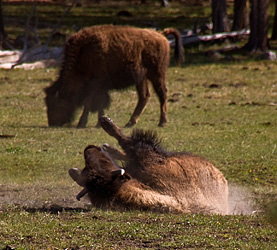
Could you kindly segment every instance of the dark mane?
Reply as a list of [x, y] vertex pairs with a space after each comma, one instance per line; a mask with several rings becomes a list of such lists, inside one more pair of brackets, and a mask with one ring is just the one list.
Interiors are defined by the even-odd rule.
[[[184, 152], [174, 152], [168, 151], [160, 144], [162, 144], [162, 140], [158, 135], [156, 131], [139, 129], [134, 129], [131, 135], [131, 138], [134, 143], [135, 147], [138, 149], [142, 149], [142, 148], [153, 151], [164, 156], [171, 157], [169, 156], [188, 155], [193, 156], [193, 154], [188, 152], [182, 151]], [[200, 158], [202, 157], [197, 156]]]
[[159, 147], [160, 147], [161, 140], [158, 136], [156, 132], [157, 131], [139, 129], [134, 129], [131, 135], [131, 138], [136, 144], [139, 143], [143, 145], [148, 145], [154, 147], [152, 148]]
[[168, 156], [170, 153], [165, 150], [161, 145], [161, 138], [159, 138], [157, 133], [156, 131], [139, 129], [134, 129], [131, 135], [131, 140], [133, 141], [133, 145], [138, 149], [145, 149], [150, 150], [163, 155]]

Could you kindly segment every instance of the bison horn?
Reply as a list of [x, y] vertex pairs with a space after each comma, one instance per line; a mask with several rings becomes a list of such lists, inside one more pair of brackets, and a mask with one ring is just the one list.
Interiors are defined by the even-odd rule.
[[112, 171], [112, 176], [117, 176], [124, 175], [125, 171], [124, 169], [118, 169], [120, 170], [116, 170]]
[[85, 187], [82, 191], [77, 194], [76, 198], [79, 202], [80, 200], [80, 199], [88, 193], [88, 189]]

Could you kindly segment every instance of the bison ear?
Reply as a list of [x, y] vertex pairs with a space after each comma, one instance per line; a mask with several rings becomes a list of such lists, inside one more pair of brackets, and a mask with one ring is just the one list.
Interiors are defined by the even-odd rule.
[[77, 168], [70, 168], [68, 172], [71, 178], [79, 185], [83, 187], [85, 186], [85, 182], [84, 178], [82, 178], [81, 172], [82, 171]]

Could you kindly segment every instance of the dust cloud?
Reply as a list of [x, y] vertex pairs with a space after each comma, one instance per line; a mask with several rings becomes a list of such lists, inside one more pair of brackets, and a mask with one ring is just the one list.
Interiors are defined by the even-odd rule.
[[228, 210], [228, 214], [233, 215], [246, 215], [253, 214], [257, 212], [257, 208], [255, 208], [254, 195], [252, 192], [245, 187], [235, 184], [229, 184], [229, 199]]

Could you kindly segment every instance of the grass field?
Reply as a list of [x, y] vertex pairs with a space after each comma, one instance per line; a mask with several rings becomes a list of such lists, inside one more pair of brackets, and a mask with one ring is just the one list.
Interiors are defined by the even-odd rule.
[[[97, 114], [91, 114], [87, 128], [83, 129], [75, 129], [81, 111], [77, 113], [72, 127], [58, 128], [48, 128], [43, 89], [56, 79], [58, 72], [56, 68], [39, 69], [31, 71], [15, 70], [0, 70], [0, 241], [0, 250], [8, 246], [12, 249], [254, 249], [277, 249], [276, 223], [277, 165], [277, 62], [250, 60], [235, 54], [232, 60], [207, 58], [204, 49], [214, 49], [215, 45], [208, 48], [203, 47], [186, 49], [187, 62], [180, 67], [171, 66], [168, 70], [167, 82], [168, 88], [168, 111], [169, 121], [165, 128], [158, 128], [159, 114], [158, 100], [154, 93], [145, 111], [135, 127], [156, 130], [161, 137], [163, 146], [172, 151], [186, 151], [203, 156], [212, 162], [220, 169], [230, 184], [231, 196], [230, 215], [220, 216], [161, 214], [137, 211], [118, 212], [114, 211], [103, 211], [92, 208], [86, 199], [80, 202], [75, 200], [75, 196], [80, 190], [67, 173], [68, 169], [77, 166], [84, 167], [83, 150], [89, 144], [101, 145], [106, 142], [116, 146], [116, 141], [99, 128], [95, 128]], [[122, 126], [127, 122], [136, 104], [136, 91], [132, 88], [123, 92], [112, 92], [112, 106], [105, 113], [112, 118], [117, 125]], [[88, 10], [77, 9], [73, 16], [80, 15], [78, 20], [92, 20], [82, 13]], [[175, 24], [168, 23], [169, 13], [164, 10], [166, 18], [152, 16], [156, 20], [167, 20], [163, 26]], [[4, 10], [9, 11], [9, 20], [18, 9], [4, 6]], [[107, 8], [100, 16], [104, 17], [106, 12], [116, 11]], [[131, 129], [122, 129], [125, 134], [131, 134]], [[203, 17], [207, 16], [207, 9], [203, 7]], [[147, 14], [144, 10], [136, 7], [139, 12]], [[12, 25], [8, 25], [8, 31], [13, 31]], [[65, 26], [74, 21], [69, 18]], [[186, 13], [193, 18], [194, 13]]]

